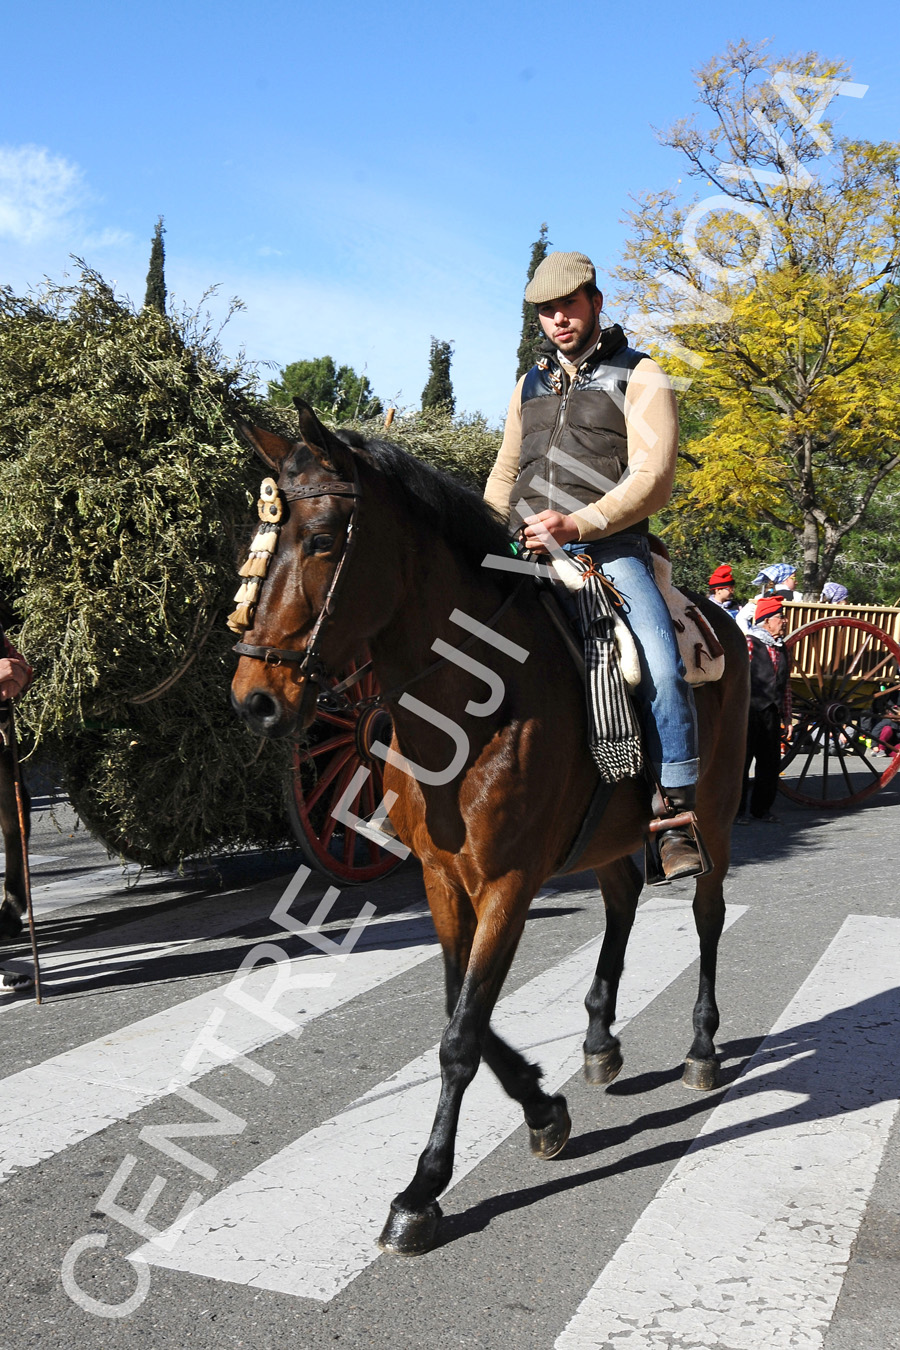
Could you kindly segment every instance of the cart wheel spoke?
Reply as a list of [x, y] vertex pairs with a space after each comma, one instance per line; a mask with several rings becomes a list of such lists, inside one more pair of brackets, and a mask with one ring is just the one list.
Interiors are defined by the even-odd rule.
[[[334, 780], [333, 787], [328, 804], [330, 808], [336, 807], [350, 783], [357, 766], [353, 759], [349, 758], [341, 772]], [[328, 820], [321, 837], [323, 843], [328, 844], [331, 840], [339, 823], [333, 809], [329, 809]], [[343, 826], [345, 836], [349, 831], [349, 827]]]
[[346, 730], [352, 730], [355, 726], [356, 719], [352, 714], [331, 710], [319, 709], [317, 712], [317, 721], [336, 726]]
[[844, 748], [839, 746], [836, 748], [842, 774], [848, 793], [852, 795], [855, 790], [846, 766]]
[[807, 756], [806, 762], [800, 775], [798, 781], [798, 786], [802, 783], [806, 776], [813, 758], [818, 752], [819, 748], [818, 739], [819, 734], [817, 731], [813, 747], [809, 752]]
[[342, 754], [336, 755], [327, 768], [320, 776], [314, 788], [307, 797], [307, 809], [311, 810], [318, 802], [337, 776], [353, 757], [353, 749], [347, 748]]
[[880, 779], [882, 775], [882, 771], [881, 771], [873, 765], [864, 752], [861, 752], [859, 757], [870, 773], [875, 779]]
[[304, 758], [310, 759], [333, 754], [339, 747], [353, 745], [353, 738], [350, 734], [334, 738], [303, 750]]

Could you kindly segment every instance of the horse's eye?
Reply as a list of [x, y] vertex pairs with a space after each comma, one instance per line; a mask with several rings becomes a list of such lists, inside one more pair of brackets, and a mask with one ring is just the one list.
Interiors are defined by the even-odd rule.
[[312, 537], [312, 550], [316, 552], [327, 552], [332, 548], [334, 541], [332, 536], [324, 534], [318, 534]]

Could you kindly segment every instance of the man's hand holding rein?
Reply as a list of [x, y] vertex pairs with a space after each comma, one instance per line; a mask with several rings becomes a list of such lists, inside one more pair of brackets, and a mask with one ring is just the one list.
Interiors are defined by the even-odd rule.
[[578, 527], [573, 517], [551, 510], [544, 510], [537, 514], [524, 518], [524, 545], [532, 552], [538, 554], [545, 554], [550, 552], [549, 546], [553, 541], [558, 547], [579, 540]]

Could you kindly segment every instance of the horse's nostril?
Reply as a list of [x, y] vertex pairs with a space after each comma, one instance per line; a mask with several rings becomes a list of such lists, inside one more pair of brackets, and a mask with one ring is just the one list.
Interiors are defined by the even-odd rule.
[[272, 720], [278, 716], [278, 707], [273, 698], [267, 693], [260, 691], [256, 691], [248, 698], [246, 706], [249, 715], [255, 719], [264, 722]]

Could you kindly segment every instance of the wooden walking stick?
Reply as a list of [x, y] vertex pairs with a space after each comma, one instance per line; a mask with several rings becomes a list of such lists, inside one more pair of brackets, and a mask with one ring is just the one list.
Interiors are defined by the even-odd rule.
[[22, 784], [12, 699], [0, 701], [0, 722], [10, 755], [22, 852], [23, 880], [34, 967], [35, 1000], [39, 1006], [42, 1002], [39, 960], [33, 912], [28, 851], [28, 842]]

